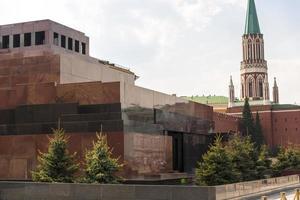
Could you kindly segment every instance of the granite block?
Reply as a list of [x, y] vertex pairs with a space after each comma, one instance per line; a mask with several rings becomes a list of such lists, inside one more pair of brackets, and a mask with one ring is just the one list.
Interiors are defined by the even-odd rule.
[[135, 199], [142, 200], [172, 200], [172, 187], [150, 186], [152, 187], [146, 186], [142, 186], [135, 186]]
[[121, 187], [117, 185], [102, 185], [102, 192], [101, 199], [104, 200], [131, 200], [135, 199], [135, 187], [133, 186], [128, 186], [124, 185]]
[[0, 110], [0, 124], [11, 124], [15, 123], [15, 113], [13, 109], [8, 109], [10, 110]]
[[112, 104], [105, 104], [87, 105], [80, 105], [79, 108], [78, 112], [81, 114], [96, 113], [105, 113], [116, 112], [120, 112], [121, 110], [121, 104], [119, 103], [116, 103]]

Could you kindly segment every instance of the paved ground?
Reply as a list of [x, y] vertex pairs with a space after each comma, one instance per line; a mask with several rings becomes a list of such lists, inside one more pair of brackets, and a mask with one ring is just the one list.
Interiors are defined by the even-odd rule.
[[[291, 191], [284, 191], [286, 192], [286, 196], [288, 200], [294, 200], [295, 192], [294, 190], [289, 190]], [[268, 196], [268, 200], [280, 200], [280, 193], [272, 195], [270, 195]], [[256, 199], [259, 200], [261, 199]]]

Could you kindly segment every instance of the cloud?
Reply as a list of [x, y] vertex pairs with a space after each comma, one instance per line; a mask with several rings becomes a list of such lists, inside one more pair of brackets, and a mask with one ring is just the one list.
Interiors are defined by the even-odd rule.
[[[141, 86], [168, 93], [176, 93], [180, 95], [213, 94], [227, 95], [229, 75], [233, 75], [238, 94], [239, 88], [239, 63], [242, 57], [241, 52], [241, 37], [243, 30], [246, 4], [246, 0], [97, 0], [47, 0], [43, 1], [35, 0], [11, 0], [2, 2], [3, 9], [1, 14], [0, 23], [3, 24], [49, 18], [86, 33], [90, 37], [91, 49], [91, 55], [103, 59], [129, 67], [142, 77], [136, 82]], [[284, 102], [300, 101], [300, 94], [288, 95], [289, 87], [295, 88], [299, 84], [298, 78], [294, 76], [300, 72], [298, 67], [300, 42], [299, 27], [295, 23], [299, 23], [300, 15], [296, 10], [299, 3], [292, 0], [267, 0], [263, 1], [256, 1], [262, 28], [265, 35], [266, 53], [269, 63], [270, 77], [277, 75]], [[293, 71], [287, 75], [283, 67], [287, 67]], [[272, 60], [273, 57], [281, 62]]]

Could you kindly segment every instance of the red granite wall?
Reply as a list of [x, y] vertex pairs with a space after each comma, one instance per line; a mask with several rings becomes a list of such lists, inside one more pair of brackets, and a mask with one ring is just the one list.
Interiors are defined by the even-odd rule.
[[50, 53], [44, 52], [40, 52], [39, 55], [26, 55], [19, 53], [0, 54], [0, 109], [14, 108], [16, 105], [43, 104], [54, 103], [58, 101], [69, 102], [78, 102], [81, 104], [95, 104], [116, 103], [120, 102], [120, 83], [103, 83], [99, 82], [79, 83], [60, 85], [60, 56]]
[[[42, 134], [37, 135], [24, 135], [0, 136], [0, 180], [26, 180], [31, 178], [31, 172], [35, 167], [37, 163], [37, 159], [38, 151], [44, 152], [47, 150], [48, 142], [48, 135]], [[66, 135], [69, 137], [69, 144], [68, 148], [70, 152], [77, 152], [77, 160], [82, 163], [85, 151], [92, 147], [92, 141], [96, 139], [95, 133], [76, 133], [72, 134], [70, 133]], [[120, 161], [123, 162], [124, 156], [124, 134], [121, 132], [112, 132], [108, 134], [108, 143], [113, 149], [113, 155], [116, 157], [120, 157]]]
[[126, 176], [141, 174], [149, 174], [165, 172], [169, 172], [173, 170], [172, 143], [172, 136], [156, 135], [137, 133], [126, 133], [124, 137], [125, 137], [125, 153], [126, 167], [129, 169]]
[[197, 103], [190, 101], [187, 103], [177, 103], [168, 107], [162, 109], [172, 112], [179, 113], [184, 115], [196, 117], [212, 121], [213, 117], [213, 107], [212, 107], [202, 104]]
[[112, 83], [91, 82], [85, 83], [60, 84], [56, 86], [56, 84], [52, 82], [53, 83], [41, 83], [35, 84], [17, 85], [9, 89], [0, 90], [0, 109], [14, 108], [18, 105], [46, 104], [59, 102], [66, 103], [73, 102], [77, 102], [80, 104], [99, 104], [116, 103], [120, 103], [120, 83], [116, 82]]
[[90, 82], [86, 83], [82, 83], [62, 84], [57, 86], [57, 98], [59, 101], [66, 102], [79, 102], [79, 104], [86, 104], [84, 105], [93, 104], [103, 104], [120, 103], [120, 83], [118, 82], [103, 83], [99, 82]]
[[59, 55], [55, 55], [46, 53], [44, 55], [28, 57], [24, 57], [24, 55], [20, 54], [8, 54], [0, 55], [0, 88], [3, 89], [11, 88], [18, 84], [39, 83], [51, 82], [55, 82], [59, 83], [60, 79], [60, 60]]

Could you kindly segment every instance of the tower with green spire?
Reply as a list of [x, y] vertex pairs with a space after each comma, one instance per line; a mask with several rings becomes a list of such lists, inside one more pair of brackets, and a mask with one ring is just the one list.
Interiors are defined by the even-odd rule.
[[252, 101], [261, 101], [261, 104], [270, 104], [269, 93], [268, 72], [267, 61], [265, 60], [264, 47], [264, 39], [260, 29], [258, 17], [255, 2], [255, 0], [248, 0], [245, 28], [244, 34], [242, 38], [243, 42], [243, 60], [241, 63], [240, 73], [241, 75], [241, 100], [248, 98], [250, 102]]
[[261, 34], [260, 29], [257, 13], [256, 8], [255, 1], [253, 0], [248, 0], [248, 6], [247, 13], [246, 17], [245, 30], [244, 34]]
[[[271, 104], [270, 100], [268, 76], [268, 69], [267, 62], [265, 59], [264, 42], [264, 38], [260, 28], [258, 16], [255, 3], [255, 0], [248, 0], [246, 16], [245, 28], [244, 33], [242, 37], [243, 57], [241, 64], [240, 70], [241, 86], [241, 93], [240, 91], [241, 100], [249, 99], [250, 104], [262, 105], [266, 105]], [[229, 90], [229, 94], [234, 94], [234, 87], [231, 83]], [[234, 101], [229, 103], [229, 107], [234, 107], [235, 105]]]

